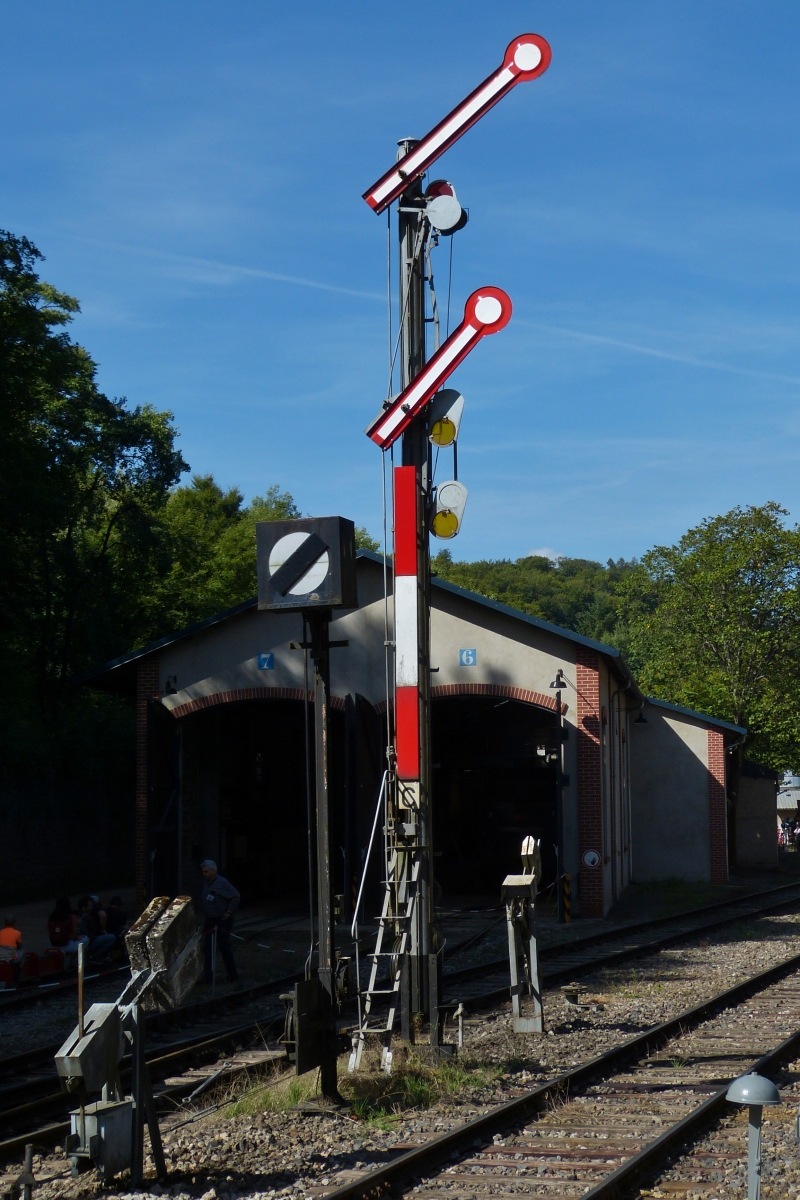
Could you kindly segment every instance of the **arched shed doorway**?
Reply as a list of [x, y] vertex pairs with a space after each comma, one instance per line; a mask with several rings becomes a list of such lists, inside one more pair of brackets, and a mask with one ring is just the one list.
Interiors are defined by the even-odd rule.
[[[150, 894], [194, 893], [199, 885], [199, 864], [206, 856], [216, 860], [221, 873], [231, 878], [246, 903], [267, 899], [290, 899], [308, 896], [308, 842], [305, 713], [309, 723], [308, 751], [313, 813], [314, 763], [313, 702], [305, 704], [302, 690], [262, 688], [212, 694], [168, 710], [155, 703], [149, 723], [149, 793], [148, 816], [149, 885]], [[329, 714], [332, 872], [334, 891], [343, 895], [345, 916], [350, 908], [361, 869], [361, 845], [372, 818], [381, 765], [380, 721], [372, 706], [359, 695], [332, 698]]]
[[519, 872], [521, 840], [529, 833], [542, 839], [543, 887], [552, 884], [556, 875], [557, 805], [560, 753], [560, 731], [554, 700], [550, 709], [514, 698], [512, 689], [492, 688], [493, 694], [432, 695], [433, 812], [436, 878], [446, 895], [498, 897], [504, 875]]

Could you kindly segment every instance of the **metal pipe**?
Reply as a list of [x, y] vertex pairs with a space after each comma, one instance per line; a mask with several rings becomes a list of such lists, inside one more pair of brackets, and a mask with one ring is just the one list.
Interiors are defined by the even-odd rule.
[[761, 1192], [761, 1137], [763, 1109], [761, 1105], [750, 1105], [748, 1120], [748, 1200], [760, 1200]]
[[380, 788], [368, 847], [364, 862], [364, 867], [357, 897], [354, 915], [351, 927], [351, 936], [354, 941], [358, 942], [358, 915], [360, 908], [371, 854], [379, 816], [382, 810], [382, 803], [388, 775], [388, 771], [384, 771]]
[[561, 689], [557, 689], [555, 694], [557, 718], [557, 727], [559, 738], [557, 791], [556, 796], [556, 836], [557, 840], [556, 853], [556, 885], [557, 919], [558, 923], [563, 923], [565, 919], [562, 884], [562, 878], [564, 874], [564, 824], [563, 801], [564, 747], [562, 732], [563, 728], [562, 697]]
[[84, 978], [85, 968], [84, 964], [85, 946], [82, 941], [78, 947], [78, 992], [77, 996], [78, 1004], [78, 1023], [79, 1039], [82, 1039], [84, 1035]]

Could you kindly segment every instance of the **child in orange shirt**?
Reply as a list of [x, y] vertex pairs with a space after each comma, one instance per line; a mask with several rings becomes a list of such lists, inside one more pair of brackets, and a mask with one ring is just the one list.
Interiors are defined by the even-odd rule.
[[22, 935], [15, 927], [15, 921], [13, 917], [5, 917], [4, 928], [0, 929], [0, 961], [5, 961], [15, 964], [20, 963], [23, 957], [22, 946]]

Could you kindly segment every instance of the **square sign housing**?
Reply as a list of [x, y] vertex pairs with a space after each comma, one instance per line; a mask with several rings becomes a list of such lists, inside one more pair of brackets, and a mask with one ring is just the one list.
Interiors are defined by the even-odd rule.
[[256, 527], [258, 586], [258, 609], [274, 611], [299, 611], [320, 608], [357, 608], [355, 529], [353, 522], [340, 516], [316, 518], [306, 518], [258, 523]]

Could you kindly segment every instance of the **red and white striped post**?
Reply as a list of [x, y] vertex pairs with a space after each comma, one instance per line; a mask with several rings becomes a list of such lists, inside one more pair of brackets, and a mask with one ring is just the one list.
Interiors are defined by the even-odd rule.
[[416, 466], [394, 467], [394, 551], [395, 691], [396, 771], [398, 780], [404, 784], [420, 783], [419, 637], [418, 517], [419, 490]]

